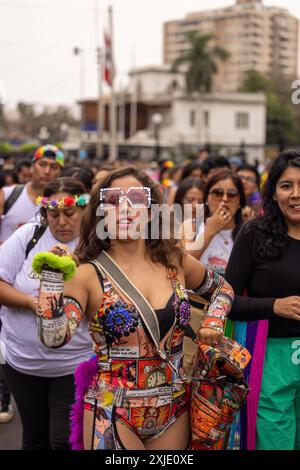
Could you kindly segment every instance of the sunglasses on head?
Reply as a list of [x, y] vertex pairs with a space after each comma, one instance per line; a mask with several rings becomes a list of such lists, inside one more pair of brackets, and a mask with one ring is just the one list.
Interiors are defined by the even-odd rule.
[[216, 188], [212, 190], [209, 193], [213, 199], [217, 201], [221, 201], [223, 198], [226, 193], [226, 195], [229, 201], [235, 201], [237, 200], [239, 196], [239, 192], [237, 190], [233, 189], [225, 190], [221, 188]]
[[151, 189], [148, 187], [130, 187], [127, 191], [123, 191], [120, 187], [115, 187], [109, 188], [100, 189], [100, 209], [109, 209], [116, 208], [126, 200], [131, 207], [138, 209], [146, 208], [150, 208], [151, 204]]

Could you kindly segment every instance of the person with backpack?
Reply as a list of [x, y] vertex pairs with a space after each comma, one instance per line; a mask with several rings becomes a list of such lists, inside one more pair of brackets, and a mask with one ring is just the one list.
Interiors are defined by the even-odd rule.
[[[32, 163], [32, 178], [30, 182], [26, 184], [20, 184], [9, 186], [4, 186], [0, 191], [0, 245], [8, 239], [15, 231], [19, 227], [33, 219], [37, 212], [37, 207], [35, 203], [37, 197], [42, 194], [46, 186], [52, 181], [59, 177], [64, 163], [64, 157], [63, 152], [53, 145], [46, 145], [37, 149], [34, 155]], [[14, 416], [14, 412], [11, 401], [11, 396], [2, 376], [0, 366], [0, 423], [6, 423], [12, 420]], [[0, 332], [1, 330], [1, 320], [0, 322]]]
[[0, 248], [0, 296], [2, 328], [0, 346], [5, 363], [2, 367], [5, 381], [14, 398], [20, 415], [23, 428], [23, 450], [68, 449], [69, 423], [70, 407], [74, 400], [74, 370], [81, 361], [89, 358], [92, 353], [92, 344], [87, 329], [87, 322], [82, 322], [79, 333], [70, 344], [61, 349], [49, 350], [40, 342], [36, 332], [35, 299], [38, 295], [39, 281], [32, 268], [32, 259], [36, 253], [49, 250], [54, 244], [61, 243], [73, 251], [77, 245], [81, 220], [89, 200], [83, 185], [72, 178], [58, 178], [48, 185], [44, 192], [44, 196], [39, 199], [42, 226], [31, 223], [21, 226]]
[[35, 216], [37, 209], [35, 202], [36, 198], [42, 194], [46, 186], [52, 181], [59, 177], [64, 164], [64, 156], [62, 151], [53, 145], [46, 145], [37, 149], [33, 158], [32, 165], [32, 179], [29, 183], [3, 187], [0, 191], [0, 244], [8, 239], [15, 230], [22, 225], [28, 222]]

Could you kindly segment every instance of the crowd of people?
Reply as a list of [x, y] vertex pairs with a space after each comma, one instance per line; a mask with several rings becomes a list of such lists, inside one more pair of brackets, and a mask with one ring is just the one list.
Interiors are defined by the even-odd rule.
[[[194, 376], [205, 376], [208, 369], [199, 370], [198, 354], [214, 354], [224, 351], [227, 337], [253, 356], [241, 375], [251, 389], [225, 436], [215, 428], [208, 430], [207, 419], [195, 424], [204, 448], [221, 448], [272, 450], [300, 450], [300, 364], [295, 353], [300, 340], [300, 289], [297, 282], [297, 260], [300, 255], [300, 153], [291, 150], [281, 153], [271, 164], [266, 175], [261, 175], [261, 169], [240, 159], [232, 161], [221, 155], [211, 155], [178, 165], [168, 160], [156, 163], [118, 161], [113, 164], [69, 164], [61, 150], [51, 144], [38, 148], [30, 160], [21, 161], [0, 173], [0, 287], [1, 353], [4, 359], [0, 369], [0, 427], [12, 420], [17, 408], [21, 418], [24, 449], [113, 449], [182, 450], [195, 448], [195, 432], [191, 430], [190, 407]], [[176, 221], [175, 207], [189, 208], [189, 217], [181, 222], [179, 238], [173, 230], [166, 238], [160, 228], [158, 237], [151, 236], [154, 223], [151, 206], [169, 205], [171, 226]], [[139, 237], [130, 236], [130, 229], [135, 223], [139, 230]], [[104, 220], [105, 234], [98, 229]], [[112, 220], [116, 222], [115, 233], [111, 229]], [[164, 218], [159, 214], [159, 228]]]

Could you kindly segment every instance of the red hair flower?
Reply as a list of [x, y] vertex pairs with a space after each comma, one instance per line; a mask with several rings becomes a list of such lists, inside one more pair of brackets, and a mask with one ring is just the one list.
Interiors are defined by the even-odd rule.
[[74, 198], [70, 196], [66, 196], [64, 199], [64, 205], [67, 206], [75, 206], [76, 202]]

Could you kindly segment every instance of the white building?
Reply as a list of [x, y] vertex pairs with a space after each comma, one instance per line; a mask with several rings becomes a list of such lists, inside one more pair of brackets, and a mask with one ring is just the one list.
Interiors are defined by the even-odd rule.
[[266, 140], [266, 99], [264, 93], [249, 93], [217, 92], [206, 94], [200, 94], [186, 95], [185, 90], [184, 74], [173, 74], [165, 67], [150, 67], [131, 71], [129, 89], [134, 101], [147, 105], [148, 111], [146, 128], [137, 132], [129, 139], [128, 143], [140, 146], [155, 146], [155, 137], [151, 118], [153, 114], [160, 112], [162, 121], [159, 132], [159, 142], [161, 146], [167, 148], [198, 147], [210, 144], [219, 148], [225, 155], [233, 154], [244, 146], [250, 163], [256, 159], [264, 161], [264, 152]]

